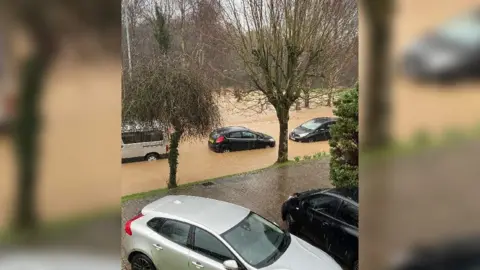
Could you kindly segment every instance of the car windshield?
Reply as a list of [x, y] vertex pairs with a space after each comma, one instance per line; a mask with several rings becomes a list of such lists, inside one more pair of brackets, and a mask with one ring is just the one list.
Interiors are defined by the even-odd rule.
[[448, 39], [454, 41], [459, 44], [467, 46], [478, 46], [480, 43], [480, 12], [473, 12], [463, 17], [456, 18], [445, 25], [438, 30], [439, 35]]
[[290, 243], [290, 235], [282, 230], [277, 226], [256, 214], [251, 212], [245, 219], [228, 231], [221, 235], [239, 255], [248, 263], [254, 267], [259, 268], [269, 265], [276, 261], [288, 247]]
[[321, 126], [322, 123], [319, 121], [315, 120], [311, 120], [306, 122], [299, 127], [301, 127], [308, 130], [312, 131], [317, 129], [317, 128]]

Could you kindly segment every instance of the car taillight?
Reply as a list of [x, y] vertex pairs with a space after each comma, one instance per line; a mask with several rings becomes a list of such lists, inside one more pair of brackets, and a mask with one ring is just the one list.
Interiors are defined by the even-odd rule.
[[126, 222], [125, 226], [125, 230], [126, 234], [127, 234], [131, 236], [132, 235], [131, 224], [134, 221], [144, 216], [143, 215], [142, 213], [141, 213], [137, 215], [132, 218]]
[[224, 141], [225, 139], [225, 137], [223, 136], [221, 136], [216, 139], [216, 143], [220, 143]]
[[167, 143], [166, 147], [166, 151], [168, 154], [169, 150], [169, 145]]

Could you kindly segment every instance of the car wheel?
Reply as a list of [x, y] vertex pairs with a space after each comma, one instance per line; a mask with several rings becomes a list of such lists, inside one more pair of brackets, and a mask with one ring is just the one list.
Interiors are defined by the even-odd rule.
[[148, 154], [145, 158], [146, 161], [151, 162], [158, 160], [159, 158], [158, 154], [153, 153], [149, 153], [151, 154]]
[[132, 270], [156, 270], [156, 269], [152, 261], [146, 255], [139, 253], [134, 256], [131, 262], [131, 266]]
[[227, 147], [225, 147], [221, 149], [223, 150], [220, 152], [224, 153], [228, 153], [232, 151]]
[[314, 142], [314, 139], [313, 138], [309, 138], [308, 141], [310, 143]]
[[298, 232], [298, 224], [294, 221], [293, 217], [289, 214], [286, 215], [286, 219], [287, 229], [290, 231], [288, 232], [294, 233], [294, 234]]

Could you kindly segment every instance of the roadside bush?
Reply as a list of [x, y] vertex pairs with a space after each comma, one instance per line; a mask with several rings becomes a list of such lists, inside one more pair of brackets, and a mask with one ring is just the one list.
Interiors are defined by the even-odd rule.
[[302, 158], [305, 160], [310, 160], [312, 157], [308, 155], [306, 155]]
[[302, 157], [297, 156], [295, 157], [294, 158], [295, 162], [300, 162], [301, 158]]
[[331, 138], [329, 141], [331, 158], [330, 159], [330, 178], [334, 186], [339, 187], [354, 187], [358, 186], [358, 153], [359, 135], [358, 107], [359, 87], [357, 82], [355, 87], [343, 93], [338, 99], [334, 101], [334, 115], [338, 117], [338, 121], [330, 128]]

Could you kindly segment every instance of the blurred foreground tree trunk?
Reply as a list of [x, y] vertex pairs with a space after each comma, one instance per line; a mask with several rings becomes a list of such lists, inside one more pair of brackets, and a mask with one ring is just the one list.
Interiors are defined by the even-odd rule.
[[33, 229], [37, 226], [38, 220], [38, 215], [36, 209], [37, 168], [39, 157], [39, 147], [38, 136], [41, 126], [40, 116], [41, 112], [40, 108], [44, 89], [44, 81], [48, 71], [54, 59], [57, 48], [57, 40], [47, 22], [46, 14], [40, 11], [38, 6], [39, 2], [32, 1], [30, 2], [25, 2], [17, 11], [18, 18], [29, 35], [32, 42], [33, 50], [20, 66], [19, 88], [17, 104], [18, 108], [18, 112], [14, 134], [14, 138], [17, 161], [18, 175], [16, 200], [17, 209], [15, 213], [14, 221], [13, 225], [15, 230], [22, 231]]
[[389, 81], [389, 65], [393, 18], [394, 0], [371, 1], [363, 0], [362, 2], [365, 12], [367, 23], [367, 40], [369, 41], [367, 62], [368, 68], [366, 72], [366, 83], [364, 87], [368, 93], [365, 97], [365, 116], [362, 140], [362, 151], [366, 151], [386, 145], [391, 141], [389, 124], [391, 105], [390, 106], [391, 89]]
[[[387, 0], [377, 1], [363, 0], [362, 4], [367, 24], [366, 34], [368, 42], [368, 50], [367, 69], [365, 73], [365, 84], [361, 86], [365, 91], [365, 100], [362, 111], [365, 115], [361, 135], [361, 152], [363, 153], [378, 149], [389, 144], [391, 137], [389, 124], [391, 109], [391, 90], [389, 76], [390, 52], [394, 11], [394, 0]], [[359, 247], [362, 251], [360, 261], [360, 269], [382, 270], [387, 268], [388, 252], [387, 238], [389, 225], [386, 211], [389, 203], [388, 189], [391, 179], [389, 172], [391, 168], [390, 161], [382, 160], [373, 164], [366, 164], [361, 166], [360, 174], [362, 179], [368, 179], [361, 185], [360, 194], [364, 210], [361, 214], [362, 240]]]

